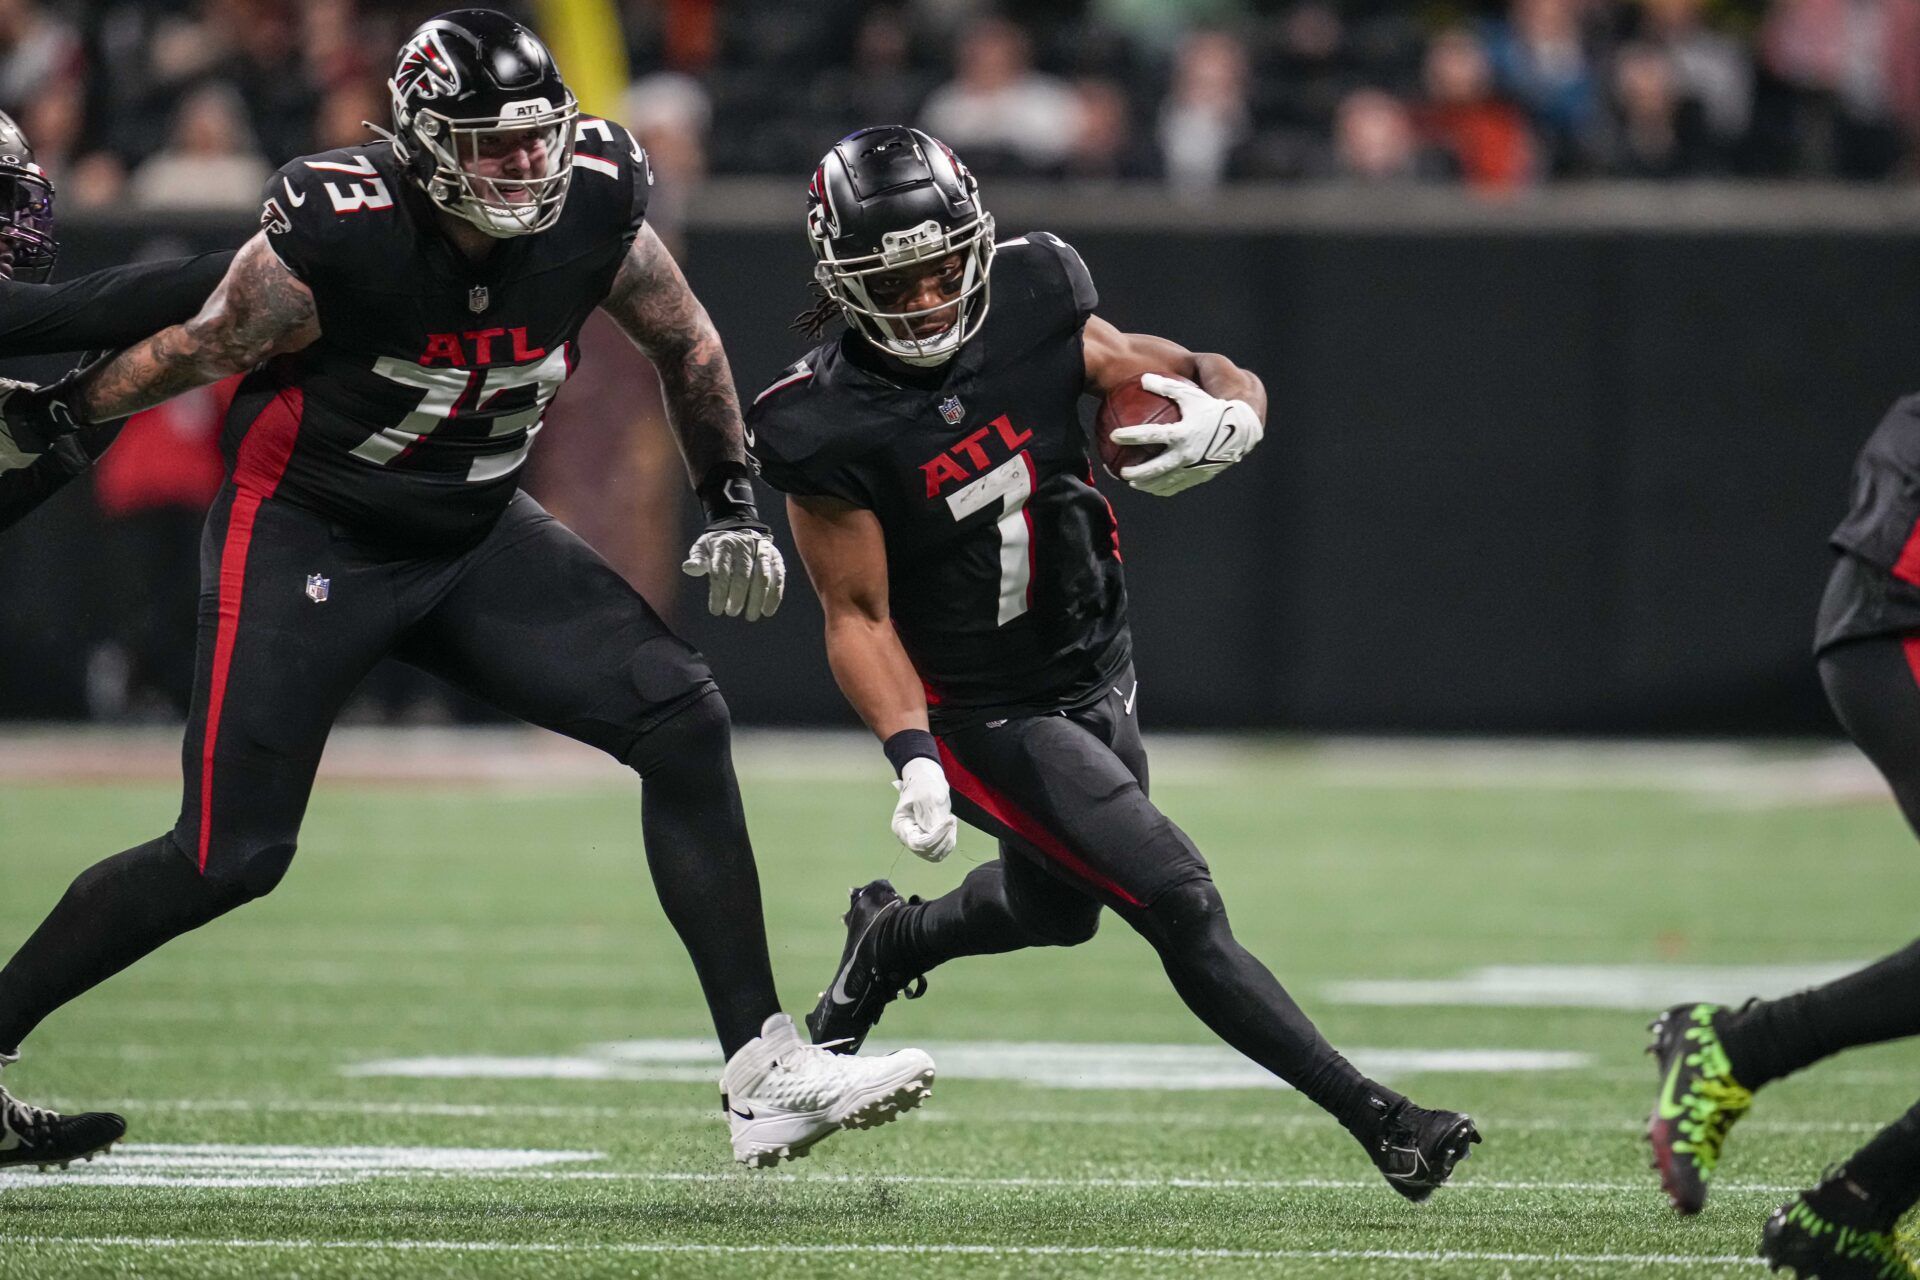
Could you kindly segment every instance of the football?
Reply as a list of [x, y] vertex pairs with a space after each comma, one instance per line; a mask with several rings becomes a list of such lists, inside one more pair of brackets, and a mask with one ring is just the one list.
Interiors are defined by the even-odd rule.
[[1121, 469], [1150, 460], [1164, 449], [1164, 445], [1122, 445], [1112, 442], [1111, 433], [1118, 427], [1177, 421], [1182, 412], [1173, 400], [1144, 389], [1139, 375], [1114, 388], [1104, 399], [1096, 419], [1095, 432], [1098, 451], [1103, 466], [1109, 475], [1119, 480]]

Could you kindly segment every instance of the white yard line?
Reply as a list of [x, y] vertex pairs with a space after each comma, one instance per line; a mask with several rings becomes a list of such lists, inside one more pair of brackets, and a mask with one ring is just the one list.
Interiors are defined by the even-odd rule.
[[[1379, 1185], [1375, 1178], [1158, 1176], [1154, 1177], [925, 1174], [874, 1171], [856, 1174], [590, 1169], [560, 1167], [607, 1159], [604, 1152], [462, 1148], [130, 1143], [122, 1145], [109, 1160], [43, 1175], [27, 1167], [0, 1171], [0, 1190], [52, 1185], [110, 1187], [292, 1187], [411, 1178], [764, 1187], [770, 1183], [800, 1187], [880, 1184], [982, 1190], [1080, 1189], [1223, 1192], [1374, 1189]], [[1604, 1193], [1649, 1196], [1654, 1190], [1649, 1180], [1476, 1179], [1469, 1176], [1454, 1184], [1459, 1190]], [[1786, 1195], [1798, 1189], [1789, 1185], [1729, 1183], [1722, 1193]]]
[[[1224, 1045], [1066, 1042], [928, 1041], [921, 1046], [936, 1059], [943, 1080], [992, 1080], [1058, 1090], [1195, 1091], [1287, 1089], [1289, 1085]], [[438, 1055], [383, 1059], [349, 1064], [341, 1069], [348, 1076], [430, 1079], [554, 1080], [710, 1083], [722, 1060], [716, 1043], [697, 1039], [650, 1039], [590, 1045], [570, 1055]], [[1378, 1079], [1429, 1073], [1505, 1074], [1578, 1070], [1592, 1065], [1585, 1053], [1518, 1049], [1406, 1048], [1353, 1047], [1345, 1054], [1359, 1069]]]
[[1631, 1264], [1694, 1267], [1705, 1265], [1759, 1267], [1760, 1260], [1743, 1255], [1689, 1255], [1644, 1253], [1532, 1253], [1462, 1250], [1290, 1249], [1212, 1249], [1145, 1246], [862, 1243], [840, 1244], [792, 1242], [741, 1244], [622, 1242], [579, 1245], [538, 1242], [427, 1240], [394, 1241], [340, 1240], [199, 1239], [161, 1236], [0, 1236], [10, 1244], [58, 1248], [214, 1250], [321, 1250], [478, 1253], [517, 1255], [747, 1255], [1060, 1257], [1135, 1258], [1187, 1261], [1385, 1261], [1441, 1264], [1475, 1262], [1599, 1265]]
[[122, 1144], [110, 1159], [43, 1176], [28, 1165], [0, 1171], [0, 1191], [25, 1189], [38, 1185], [137, 1187], [293, 1187], [348, 1183], [383, 1177], [439, 1177], [534, 1171], [560, 1165], [605, 1160], [605, 1152], [591, 1151], [386, 1146], [238, 1144], [127, 1144]]
[[[53, 1096], [42, 1103], [60, 1109], [104, 1108], [133, 1113], [167, 1111], [248, 1114], [304, 1114], [469, 1119], [519, 1118], [565, 1120], [641, 1119], [678, 1120], [718, 1124], [723, 1118], [717, 1108], [687, 1105], [612, 1105], [498, 1104], [324, 1100], [86, 1098]], [[1332, 1123], [1317, 1112], [1266, 1115], [1243, 1112], [1213, 1116], [1189, 1112], [1112, 1114], [1030, 1110], [979, 1111], [936, 1106], [915, 1112], [915, 1123], [1055, 1125], [1106, 1127], [1200, 1129], [1318, 1129]], [[1483, 1128], [1505, 1132], [1562, 1132], [1642, 1133], [1646, 1127], [1644, 1118], [1612, 1119], [1478, 1116]], [[1741, 1124], [1742, 1133], [1845, 1134], [1878, 1132], [1884, 1125], [1871, 1121], [1781, 1121], [1750, 1118]], [[1905, 1082], [1910, 1076], [1891, 1072], [1874, 1074], [1871, 1083]]]
[[1750, 995], [1773, 998], [1801, 989], [1822, 985], [1861, 967], [1863, 960], [1779, 965], [1485, 965], [1448, 978], [1333, 981], [1321, 985], [1322, 994], [1338, 1004], [1396, 1007], [1452, 1007], [1569, 1008], [1647, 1012], [1682, 1002], [1701, 1000], [1736, 1005]]

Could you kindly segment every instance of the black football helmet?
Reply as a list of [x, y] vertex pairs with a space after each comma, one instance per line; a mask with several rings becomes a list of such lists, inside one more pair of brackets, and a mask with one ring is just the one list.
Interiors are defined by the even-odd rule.
[[[571, 180], [578, 107], [545, 45], [526, 27], [493, 10], [469, 9], [442, 14], [421, 25], [401, 48], [389, 86], [393, 113], [392, 144], [406, 171], [436, 205], [492, 236], [503, 238], [543, 231], [558, 221]], [[544, 158], [542, 171], [524, 178], [484, 177], [472, 172], [478, 162], [533, 134], [540, 145], [532, 153]]]
[[[911, 365], [934, 366], [950, 360], [983, 323], [990, 303], [990, 268], [994, 252], [994, 221], [980, 204], [977, 180], [948, 147], [920, 130], [898, 125], [866, 128], [844, 137], [823, 158], [809, 187], [808, 236], [816, 258], [815, 279], [855, 328], [885, 353]], [[937, 306], [915, 310], [891, 310], [873, 290], [877, 277], [893, 277], [957, 254], [962, 256], [957, 295]], [[915, 320], [954, 307], [954, 321], [937, 333], [915, 337]]]
[[0, 278], [37, 283], [48, 280], [57, 259], [58, 246], [54, 236], [53, 215], [54, 187], [33, 158], [32, 150], [22, 130], [12, 118], [0, 111], [0, 241], [4, 241], [8, 252], [0, 258]]

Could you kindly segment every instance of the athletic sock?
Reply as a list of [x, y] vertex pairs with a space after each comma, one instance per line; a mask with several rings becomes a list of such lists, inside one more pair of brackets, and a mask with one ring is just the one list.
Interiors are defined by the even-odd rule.
[[947, 961], [964, 956], [1005, 953], [1035, 945], [1035, 940], [1021, 924], [1009, 902], [1002, 863], [997, 860], [976, 866], [955, 889], [931, 901], [907, 903], [880, 918], [878, 944], [890, 967], [905, 976], [919, 975]]
[[1736, 1080], [1753, 1090], [1845, 1049], [1920, 1035], [1920, 940], [1899, 952], [1828, 984], [1771, 1001], [1758, 1001], [1728, 1018], [1720, 1033]]
[[56, 1009], [176, 937], [210, 922], [247, 899], [232, 883], [208, 881], [167, 836], [154, 840], [100, 862], [77, 877], [46, 919], [0, 971], [0, 1055], [16, 1053], [22, 1039]]
[[1839, 1175], [1865, 1192], [1866, 1220], [1858, 1224], [1880, 1230], [1891, 1230], [1898, 1219], [1920, 1201], [1920, 1103], [1878, 1134], [1849, 1159]]

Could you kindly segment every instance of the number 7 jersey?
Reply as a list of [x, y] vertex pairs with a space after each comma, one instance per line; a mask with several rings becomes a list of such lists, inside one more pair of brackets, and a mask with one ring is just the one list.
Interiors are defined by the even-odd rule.
[[1045, 232], [999, 244], [992, 264], [990, 304], [984, 324], [950, 363], [911, 384], [884, 370], [864, 340], [851, 334], [813, 350], [759, 395], [746, 418], [764, 479], [789, 495], [832, 497], [873, 511], [885, 537], [892, 622], [925, 684], [932, 723], [942, 732], [991, 719], [1077, 707], [1106, 695], [1130, 659], [1125, 592], [1114, 514], [1094, 484], [1078, 406], [1085, 382], [1082, 330], [1098, 299], [1091, 280], [1074, 249]]
[[269, 180], [260, 222], [272, 251], [314, 294], [321, 337], [308, 348], [268, 362], [247, 378], [234, 402], [223, 441], [237, 482], [335, 519], [363, 540], [425, 550], [455, 548], [478, 541], [506, 508], [549, 403], [576, 364], [578, 330], [607, 293], [645, 214], [650, 178], [645, 156], [622, 127], [606, 121], [582, 117], [569, 192], [559, 221], [545, 232], [498, 240], [480, 262], [466, 259], [439, 228], [434, 206], [403, 172], [386, 142], [334, 150], [292, 161]]

